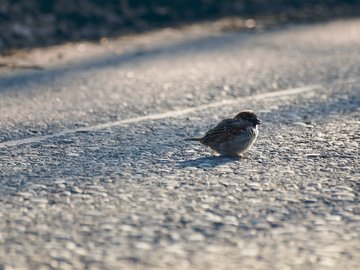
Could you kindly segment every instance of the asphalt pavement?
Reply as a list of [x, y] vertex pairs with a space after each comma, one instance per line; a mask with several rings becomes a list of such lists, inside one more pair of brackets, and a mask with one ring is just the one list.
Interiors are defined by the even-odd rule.
[[[1, 69], [0, 77], [0, 269], [353, 269], [358, 269], [360, 262], [360, 176], [359, 159], [360, 123], [360, 19], [354, 19], [298, 26], [289, 25], [270, 30], [244, 33], [220, 31], [205, 25], [174, 30], [170, 29], [97, 44], [68, 44], [46, 49], [38, 49], [13, 59], [21, 62], [40, 65], [44, 69]], [[263, 121], [258, 139], [253, 148], [240, 159], [218, 157], [208, 149], [198, 144], [184, 141], [186, 137], [201, 135], [223, 118], [232, 116], [244, 109], [254, 110]]]

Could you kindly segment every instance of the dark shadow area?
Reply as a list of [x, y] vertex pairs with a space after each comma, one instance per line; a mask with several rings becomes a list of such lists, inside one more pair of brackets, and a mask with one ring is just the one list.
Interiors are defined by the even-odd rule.
[[[242, 19], [243, 23], [228, 23], [224, 28], [235, 28], [252, 29], [269, 25], [291, 22], [312, 22], [343, 17], [356, 16], [360, 14], [360, 2], [355, 0], [308, 0], [304, 1], [298, 0], [293, 1], [281, 0], [268, 1], [264, 0], [175, 0], [171, 1], [155, 0], [151, 1], [135, 0], [81, 0], [77, 1], [67, 0], [56, 0], [52, 1], [46, 0], [1, 0], [0, 5], [0, 53], [5, 54], [16, 48], [28, 48], [49, 46], [66, 42], [87, 40], [94, 41], [99, 41], [109, 37], [115, 37], [126, 34], [142, 32], [171, 26], [176, 27], [192, 23], [234, 16]], [[254, 19], [249, 23], [245, 23], [248, 18]]]
[[208, 157], [202, 157], [194, 159], [189, 160], [181, 161], [179, 163], [180, 168], [193, 167], [201, 168], [205, 169], [207, 168], [211, 168], [229, 163], [232, 163], [241, 160], [241, 157], [235, 157], [215, 156], [212, 156]]

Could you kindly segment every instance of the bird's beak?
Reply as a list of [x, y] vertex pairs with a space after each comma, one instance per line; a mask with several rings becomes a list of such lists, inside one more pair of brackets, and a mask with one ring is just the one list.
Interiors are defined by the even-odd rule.
[[262, 122], [258, 117], [256, 120], [256, 124], [261, 124]]

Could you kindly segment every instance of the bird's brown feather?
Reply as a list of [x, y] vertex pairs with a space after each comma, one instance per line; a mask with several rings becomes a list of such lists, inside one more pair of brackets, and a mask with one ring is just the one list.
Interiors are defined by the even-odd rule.
[[226, 141], [230, 139], [234, 136], [236, 136], [240, 134], [241, 133], [245, 132], [246, 126], [240, 125], [239, 126], [239, 122], [233, 119], [226, 119], [222, 121], [217, 125], [217, 126], [207, 132], [201, 141], [202, 143], [206, 144], [210, 142], [212, 143], [218, 141]]

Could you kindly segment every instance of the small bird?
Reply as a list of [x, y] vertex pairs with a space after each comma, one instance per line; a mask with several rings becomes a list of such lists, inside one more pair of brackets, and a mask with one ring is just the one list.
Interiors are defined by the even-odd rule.
[[197, 141], [209, 147], [217, 152], [221, 155], [226, 156], [238, 156], [242, 153], [249, 149], [256, 140], [258, 135], [258, 130], [257, 126], [262, 122], [255, 113], [249, 110], [239, 112], [234, 118], [225, 119], [221, 121], [218, 125], [208, 131], [203, 137], [197, 138], [188, 138], [184, 141]]

